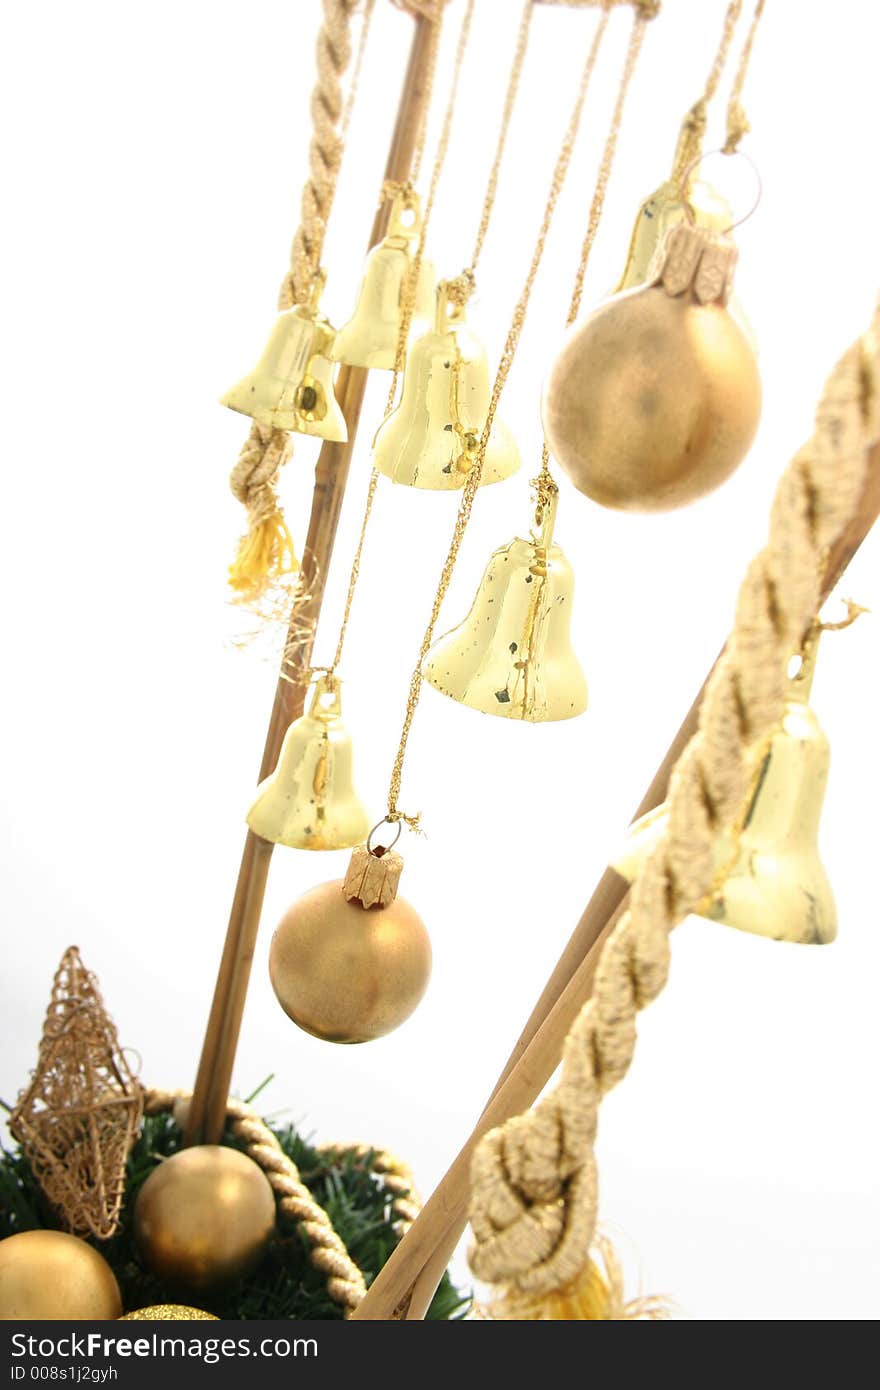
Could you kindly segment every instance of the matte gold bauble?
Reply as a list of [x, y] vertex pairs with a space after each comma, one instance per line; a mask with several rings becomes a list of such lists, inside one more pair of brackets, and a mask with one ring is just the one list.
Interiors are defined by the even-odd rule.
[[163, 1304], [150, 1306], [125, 1314], [120, 1320], [136, 1320], [155, 1321], [168, 1320], [172, 1321], [189, 1320], [218, 1320], [216, 1316], [196, 1308], [177, 1304]]
[[[269, 969], [273, 989], [285, 1013], [304, 1030], [324, 1040], [343, 1043], [362, 1043], [390, 1033], [409, 1017], [425, 993], [431, 970], [431, 946], [425, 926], [408, 902], [393, 896], [396, 883], [368, 906], [350, 890], [359, 856], [375, 859], [366, 849], [356, 850], [347, 879], [328, 882], [309, 891], [288, 909], [274, 934], [270, 948]], [[377, 866], [400, 857], [389, 853]]]
[[186, 1149], [161, 1163], [143, 1184], [135, 1204], [134, 1227], [138, 1246], [149, 1269], [172, 1286], [204, 1290], [241, 1280], [260, 1262], [275, 1226], [275, 1198], [263, 1170], [242, 1152], [225, 1146], [203, 1145]]
[[660, 248], [651, 283], [613, 297], [571, 332], [551, 370], [544, 393], [543, 420], [550, 449], [577, 488], [595, 501], [611, 508], [648, 512], [668, 510], [692, 502], [720, 485], [738, 466], [752, 442], [760, 418], [761, 390], [755, 357], [747, 338], [726, 307], [736, 254], [732, 244], [683, 224], [673, 229]]
[[121, 1315], [122, 1303], [116, 1278], [104, 1258], [91, 1246], [73, 1235], [49, 1230], [33, 1230], [17, 1234], [0, 1241], [0, 1320], [75, 1320], [115, 1320]]

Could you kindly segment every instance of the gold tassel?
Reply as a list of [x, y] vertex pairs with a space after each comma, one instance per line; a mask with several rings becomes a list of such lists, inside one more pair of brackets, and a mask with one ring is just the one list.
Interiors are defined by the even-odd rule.
[[264, 598], [273, 582], [297, 571], [299, 567], [291, 536], [278, 501], [276, 485], [279, 472], [291, 455], [292, 448], [288, 433], [281, 430], [267, 428], [254, 421], [230, 478], [231, 491], [247, 510], [249, 530], [240, 540], [236, 556], [228, 571], [229, 582], [237, 602], [251, 605]]
[[624, 1302], [622, 1271], [611, 1242], [604, 1237], [600, 1237], [580, 1274], [562, 1288], [546, 1292], [530, 1294], [509, 1288], [489, 1304], [479, 1309], [482, 1316], [495, 1320], [668, 1320], [672, 1309], [668, 1300], [659, 1296], [641, 1297]]
[[252, 603], [260, 599], [272, 581], [299, 569], [292, 538], [280, 508], [276, 506], [241, 538], [235, 558], [228, 571], [229, 581], [238, 602]]

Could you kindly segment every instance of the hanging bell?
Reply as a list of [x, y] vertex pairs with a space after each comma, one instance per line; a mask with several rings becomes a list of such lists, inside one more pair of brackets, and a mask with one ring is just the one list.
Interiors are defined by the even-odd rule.
[[340, 680], [327, 672], [316, 679], [309, 709], [287, 731], [275, 771], [261, 783], [246, 819], [251, 830], [261, 838], [293, 848], [320, 850], [351, 848], [363, 840], [369, 828], [369, 819], [352, 783], [352, 742], [341, 721]]
[[[729, 832], [718, 836], [712, 851], [720, 884], [702, 915], [709, 919], [772, 939], [819, 945], [833, 941], [837, 933], [837, 916], [832, 890], [818, 852], [819, 821], [827, 783], [830, 755], [828, 742], [807, 702], [815, 664], [817, 637], [813, 635], [805, 647], [800, 670], [790, 683], [782, 722], [758, 768], [754, 792], [737, 842]], [[633, 823], [624, 850], [611, 865], [631, 882], [664, 832], [667, 813], [662, 805]]]
[[335, 332], [317, 307], [324, 282], [323, 273], [317, 277], [311, 300], [306, 305], [298, 305], [279, 314], [264, 352], [253, 372], [238, 383], [222, 398], [222, 404], [252, 418], [267, 427], [315, 436], [334, 442], [346, 442], [347, 436], [346, 421], [334, 394], [333, 364], [329, 359]]
[[[353, 316], [337, 334], [331, 353], [333, 360], [360, 367], [393, 370], [396, 364], [405, 299], [409, 286], [410, 272], [422, 233], [422, 223], [418, 196], [411, 189], [404, 189], [394, 197], [385, 238], [368, 256], [358, 300]], [[420, 331], [431, 323], [434, 311], [435, 273], [432, 264], [423, 257], [417, 274], [410, 327]]]
[[[438, 285], [434, 328], [409, 347], [400, 403], [379, 428], [373, 445], [373, 466], [396, 483], [432, 490], [453, 490], [462, 488], [475, 461], [490, 402], [489, 370], [485, 350], [468, 331], [462, 307], [448, 300], [446, 283]], [[488, 441], [480, 479], [482, 485], [504, 480], [517, 472], [521, 461], [517, 446], [507, 429], [496, 419]]]
[[[641, 204], [634, 226], [623, 273], [613, 293], [618, 293], [646, 283], [655, 252], [669, 230], [682, 222], [688, 222], [721, 237], [733, 226], [734, 218], [730, 206], [707, 181], [685, 171], [684, 177], [674, 175], [666, 180]], [[687, 118], [680, 132], [673, 169], [680, 166], [685, 142], [690, 143], [693, 139]]]
[[558, 492], [551, 479], [538, 478], [535, 529], [528, 540], [517, 538], [492, 554], [471, 609], [464, 621], [434, 644], [423, 665], [423, 677], [443, 694], [484, 713], [534, 722], [562, 721], [580, 714], [587, 708], [587, 684], [570, 642], [570, 620], [574, 583], [573, 572], [561, 549], [552, 540]]

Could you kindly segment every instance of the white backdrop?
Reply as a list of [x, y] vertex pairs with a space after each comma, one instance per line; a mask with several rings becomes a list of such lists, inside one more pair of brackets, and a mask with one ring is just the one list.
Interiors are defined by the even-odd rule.
[[[272, 660], [234, 647], [240, 621], [223, 583], [242, 517], [226, 485], [246, 424], [215, 401], [253, 363], [271, 323], [304, 173], [318, 3], [47, 3], [9, 12], [0, 86], [6, 142], [3, 283], [5, 649], [2, 812], [4, 927], [2, 1097], [11, 1102], [33, 1064], [52, 974], [66, 945], [78, 943], [149, 1083], [188, 1086], [194, 1075], [275, 679]], [[482, 717], [426, 689], [414, 730], [402, 805], [423, 811], [426, 838], [408, 837], [404, 890], [431, 930], [436, 966], [427, 1000], [401, 1032], [359, 1049], [332, 1048], [297, 1031], [276, 1006], [265, 970], [270, 931], [284, 907], [312, 883], [341, 874], [346, 856], [276, 853], [233, 1084], [244, 1095], [274, 1072], [262, 1103], [325, 1139], [364, 1138], [407, 1155], [428, 1192], [458, 1148], [728, 626], [740, 573], [762, 539], [775, 478], [810, 430], [813, 405], [834, 358], [867, 323], [877, 282], [876, 71], [880, 21], [872, 5], [769, 5], [745, 93], [764, 201], [742, 232], [738, 293], [759, 340], [766, 403], [757, 442], [741, 471], [715, 496], [670, 517], [617, 516], [592, 506], [563, 480], [558, 536], [578, 572], [573, 635], [592, 688], [589, 714], [569, 725], [520, 727]], [[878, 1234], [876, 1076], [876, 617], [844, 634], [826, 637], [813, 702], [834, 749], [821, 846], [839, 898], [840, 940], [830, 950], [789, 948], [692, 920], [676, 933], [671, 984], [643, 1018], [632, 1074], [602, 1107], [601, 1218], [626, 1252], [631, 1287], [671, 1294], [696, 1319], [873, 1318], [877, 1312]], [[345, 661], [345, 714], [356, 743], [358, 785], [378, 820], [413, 663], [449, 535], [457, 500], [382, 485]], [[528, 524], [528, 484], [540, 446], [537, 398], [564, 312], [628, 22], [617, 14], [503, 408], [528, 460], [518, 479], [480, 495], [443, 617], [450, 626], [466, 609], [489, 552]], [[541, 8], [471, 319], [496, 359], [524, 274], [592, 19], [580, 12]], [[638, 202], [666, 175], [682, 111], [699, 94], [721, 24], [723, 1], [667, 0], [644, 45], [585, 298], [595, 303], [618, 276]], [[380, 0], [326, 255], [329, 315], [343, 322], [353, 303], [406, 51], [410, 21]], [[430, 241], [441, 274], [456, 274], [470, 252], [520, 5], [480, 0], [461, 102]], [[387, 378], [370, 387], [315, 660], [330, 654]], [[316, 445], [302, 440], [283, 483], [295, 535], [303, 539]], [[852, 567], [844, 592], [879, 607], [880, 549], [874, 536]], [[447, 23], [439, 88], [443, 92], [461, 4], [455, 0]]]

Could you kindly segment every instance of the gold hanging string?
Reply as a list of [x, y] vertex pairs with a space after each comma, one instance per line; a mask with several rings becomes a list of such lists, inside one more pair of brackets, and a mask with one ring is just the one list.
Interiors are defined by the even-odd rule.
[[[586, 271], [603, 213], [607, 189], [613, 167], [626, 99], [639, 56], [644, 31], [634, 29], [621, 76], [616, 99], [600, 162], [578, 264], [573, 284], [565, 326], [569, 327], [574, 323], [581, 305]], [[542, 445], [541, 471], [538, 481], [538, 507], [542, 506], [557, 489], [549, 467], [550, 454], [546, 439]]]
[[687, 168], [700, 157], [707, 124], [708, 107], [717, 90], [728, 58], [736, 27], [742, 11], [743, 0], [730, 0], [724, 17], [721, 38], [701, 96], [688, 111], [684, 120], [672, 178], [680, 179]]
[[[391, 822], [403, 820], [417, 828], [419, 817], [404, 814], [398, 807], [403, 768], [409, 736], [421, 691], [422, 665], [432, 643], [436, 624], [451, 578], [471, 512], [495, 415], [521, 336], [535, 279], [543, 256], [547, 237], [570, 163], [584, 103], [607, 26], [611, 5], [605, 2], [582, 73], [575, 102], [556, 162], [540, 230], [524, 285], [514, 311], [491, 394], [487, 416], [473, 466], [467, 476], [449, 550], [444, 564], [408, 692], [406, 710], [389, 786], [386, 819]], [[656, 5], [636, 5], [624, 75], [626, 81], [640, 49], [646, 25], [656, 12]]]
[[[383, 418], [383, 424], [394, 409], [398, 384], [402, 370], [426, 241], [426, 236], [448, 150], [463, 65], [471, 29], [475, 0], [467, 0], [458, 37], [448, 98], [433, 164], [428, 193], [424, 209], [418, 246], [409, 269], [401, 300], [401, 314], [394, 366]], [[363, 552], [379, 479], [378, 471], [373, 467], [370, 475], [358, 539], [352, 562], [341, 624], [330, 672], [335, 673], [341, 662], [362, 561]], [[417, 179], [425, 144], [427, 121], [425, 117], [420, 133], [409, 186]], [[430, 93], [435, 75], [440, 21], [434, 27], [435, 36], [429, 79], [429, 97], [425, 111], [430, 106]], [[383, 188], [383, 196], [393, 196], [399, 189], [387, 184]]]
[[516, 101], [527, 48], [535, 0], [527, 0], [523, 8], [514, 55], [510, 72], [494, 159], [489, 176], [482, 212], [468, 271], [470, 277], [473, 282], [489, 225], [495, 201], [500, 170], [511, 120]]
[[[317, 80], [311, 96], [312, 137], [309, 149], [309, 176], [301, 195], [301, 221], [291, 247], [289, 267], [279, 291], [279, 311], [310, 300], [319, 270], [326, 229], [336, 190], [345, 141], [376, 0], [366, 0], [348, 102], [343, 106], [341, 81], [351, 59], [351, 20], [360, 0], [323, 0], [323, 20], [316, 46]], [[230, 490], [246, 509], [248, 526], [229, 571], [229, 582], [238, 603], [257, 604], [271, 584], [298, 569], [293, 542], [278, 501], [276, 479], [292, 453], [290, 433], [253, 422], [230, 478]]]
[[743, 47], [729, 98], [726, 117], [726, 139], [723, 148], [723, 154], [731, 154], [736, 152], [740, 141], [750, 128], [746, 115], [741, 103], [742, 92], [750, 61], [757, 28], [765, 7], [765, 0], [758, 0]]

